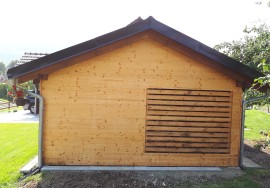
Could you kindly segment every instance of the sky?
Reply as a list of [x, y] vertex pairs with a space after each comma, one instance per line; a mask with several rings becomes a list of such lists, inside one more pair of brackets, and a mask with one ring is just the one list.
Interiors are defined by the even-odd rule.
[[77, 44], [91, 39], [123, 27], [127, 25], [140, 16], [144, 19], [152, 15], [157, 20], [211, 47], [222, 42], [240, 39], [243, 35], [243, 29], [247, 26], [252, 26], [261, 23], [266, 23], [270, 25], [270, 7], [267, 7], [267, 0], [169, 0], [84, 0], [0, 0], [0, 62], [8, 63], [12, 60], [19, 60], [22, 55], [26, 52], [51, 53]]

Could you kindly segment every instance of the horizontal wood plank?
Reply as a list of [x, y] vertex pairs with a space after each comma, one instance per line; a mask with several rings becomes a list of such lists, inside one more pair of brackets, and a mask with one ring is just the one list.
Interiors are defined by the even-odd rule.
[[148, 136], [147, 140], [148, 142], [150, 141], [154, 141], [171, 142], [180, 142], [178, 141], [187, 142], [212, 142], [217, 143], [215, 142], [222, 143], [226, 143], [228, 142], [228, 138], [204, 138], [188, 137], [160, 137], [152, 136]]
[[147, 108], [149, 109], [147, 110], [163, 110], [186, 111], [205, 112], [203, 111], [210, 112], [230, 112], [230, 108], [228, 107], [223, 107], [213, 106], [209, 107], [199, 106], [170, 106], [158, 105], [154, 105], [148, 104]]
[[147, 115], [147, 120], [159, 120], [164, 121], [162, 120], [167, 121], [167, 120], [180, 121], [194, 121], [211, 122], [229, 122], [230, 120], [230, 118], [228, 117], [198, 117], [190, 116], [192, 117], [184, 116], [155, 116]]
[[229, 127], [230, 125], [229, 123], [215, 122], [199, 122], [181, 121], [161, 121], [147, 120], [147, 125], [155, 126], [153, 125], [162, 126], [171, 126], [188, 127]]
[[227, 143], [201, 143], [193, 142], [195, 143], [185, 142], [161, 142], [157, 141], [155, 142], [146, 142], [145, 145], [151, 147], [182, 147], [191, 148], [196, 147], [203, 148], [207, 147], [207, 148], [211, 147], [212, 148], [228, 148], [229, 146], [229, 144]]
[[230, 97], [223, 97], [201, 96], [191, 96], [173, 95], [156, 95], [148, 94], [147, 98], [157, 100], [157, 99], [162, 100], [166, 100], [183, 101], [209, 101], [214, 102], [212, 101], [219, 102], [225, 102], [223, 101], [229, 102], [231, 100]]
[[214, 128], [206, 127], [208, 128], [196, 127], [174, 127], [158, 126], [147, 126], [146, 130], [152, 131], [156, 130], [154, 131], [171, 131], [188, 132], [213, 132], [217, 133], [228, 132], [231, 130], [228, 128]]
[[168, 153], [228, 153], [229, 151], [228, 149], [224, 149], [208, 148], [166, 148], [168, 147], [158, 148], [147, 147], [144, 149], [148, 152], [159, 152]]
[[194, 90], [190, 90], [172, 89], [160, 89], [150, 88], [147, 90], [147, 94], [170, 94], [185, 95], [206, 96], [227, 96], [227, 97], [231, 96], [230, 92], [226, 91], [206, 91]]
[[231, 103], [229, 102], [218, 102], [212, 101], [214, 102], [195, 101], [173, 101], [155, 100], [148, 99], [147, 102], [148, 105], [158, 105], [175, 106], [213, 106], [226, 107], [230, 107]]
[[156, 110], [148, 110], [147, 113], [149, 115], [164, 115], [171, 116], [193, 116], [210, 117], [230, 117], [231, 114], [230, 113], [216, 112], [201, 112], [179, 111], [172, 111]]
[[147, 131], [146, 134], [148, 136], [152, 136], [169, 137], [167, 136], [176, 137], [204, 137], [219, 138], [228, 138], [228, 134], [226, 133], [211, 133], [199, 132], [193, 133], [195, 132], [176, 132], [160, 131]]

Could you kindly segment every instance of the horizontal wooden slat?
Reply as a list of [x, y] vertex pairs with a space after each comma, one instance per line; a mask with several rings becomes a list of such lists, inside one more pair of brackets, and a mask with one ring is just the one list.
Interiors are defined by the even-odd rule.
[[194, 117], [178, 116], [154, 116], [148, 115], [147, 118], [147, 120], [166, 120], [183, 121], [195, 121], [212, 122], [229, 122], [230, 120], [230, 118], [228, 117], [221, 117], [223, 118], [219, 117]]
[[157, 110], [159, 111], [155, 110], [148, 110], [148, 115], [166, 115], [170, 116], [174, 115], [173, 116], [177, 115], [184, 116], [195, 116], [212, 117], [229, 117], [230, 115], [230, 113], [225, 113], [209, 112], [198, 112], [182, 111], [165, 111]]
[[145, 152], [163, 153], [213, 153], [217, 154], [220, 153], [227, 154], [230, 150], [230, 146], [229, 142], [230, 138], [231, 108], [232, 97], [231, 92], [223, 91], [202, 91], [192, 90], [170, 89], [154, 89], [147, 89], [147, 106], [146, 135]]
[[146, 134], [148, 136], [152, 136], [169, 137], [167, 136], [176, 137], [204, 137], [219, 138], [228, 138], [228, 134], [226, 133], [215, 133], [195, 132], [197, 133], [189, 132], [175, 132], [159, 131], [147, 131]]
[[229, 151], [229, 149], [224, 149], [208, 148], [166, 148], [168, 147], [158, 148], [147, 147], [144, 149], [148, 152], [153, 152], [174, 153], [205, 153], [228, 153]]
[[187, 111], [196, 111], [201, 112], [205, 111], [210, 112], [230, 112], [230, 108], [228, 107], [220, 107], [216, 106], [212, 107], [194, 106], [168, 106], [156, 105], [152, 105], [148, 104], [148, 109], [155, 110], [166, 110]]
[[190, 101], [227, 101], [227, 102], [231, 100], [230, 97], [220, 97], [204, 96], [190, 96], [174, 95], [154, 95], [148, 94], [147, 99], [154, 99], [165, 100], [169, 100]]
[[175, 106], [217, 106], [224, 107], [228, 107], [232, 104], [229, 102], [212, 102], [196, 101], [171, 101], [155, 100], [147, 100], [147, 104], [150, 105], [158, 105]]
[[204, 91], [188, 90], [179, 90], [175, 89], [169, 90], [153, 89], [149, 88], [147, 91], [148, 94], [170, 94], [187, 95], [193, 95], [210, 96], [231, 96], [231, 93], [227, 91]]
[[185, 142], [160, 142], [156, 141], [158, 142], [146, 142], [145, 146], [156, 147], [187, 147], [185, 148], [194, 147], [199, 147], [206, 148], [204, 147], [221, 148], [225, 148], [229, 147], [229, 144], [227, 143], [199, 143], [193, 142], [195, 143]]
[[156, 141], [171, 142], [175, 142], [179, 141], [186, 142], [217, 142], [224, 143], [228, 142], [228, 139], [226, 138], [204, 138], [188, 137], [160, 137], [148, 136], [147, 139], [147, 141]]
[[230, 125], [229, 123], [215, 122], [196, 122], [174, 121], [155, 121], [147, 120], [147, 125], [151, 125], [166, 126], [171, 126], [188, 127], [193, 127], [191, 126], [200, 127], [229, 127]]
[[147, 126], [146, 130], [152, 131], [150, 130], [163, 131], [178, 131], [187, 132], [185, 131], [194, 132], [217, 132], [215, 133], [222, 132], [229, 132], [229, 128], [214, 128], [206, 127], [208, 128], [196, 127], [174, 127], [158, 126]]

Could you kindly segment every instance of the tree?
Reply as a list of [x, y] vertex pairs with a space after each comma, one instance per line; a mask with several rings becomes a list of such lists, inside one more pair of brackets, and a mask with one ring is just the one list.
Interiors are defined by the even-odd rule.
[[[242, 39], [230, 42], [224, 42], [213, 47], [217, 50], [239, 61], [240, 62], [265, 74], [266, 76], [255, 79], [255, 82], [259, 83], [261, 86], [266, 85], [270, 83], [270, 31], [269, 26], [264, 24], [259, 26], [254, 26], [250, 28], [246, 27], [243, 31], [245, 35]], [[255, 96], [261, 95], [261, 93], [250, 89], [247, 98], [251, 98]], [[260, 106], [270, 102], [269, 98], [268, 100], [261, 101]]]
[[5, 64], [2, 62], [0, 62], [0, 74], [5, 74], [6, 70]]
[[263, 72], [263, 65], [269, 64], [270, 62], [270, 33], [269, 26], [268, 26], [264, 24], [257, 27], [255, 26], [248, 28], [246, 27], [243, 31], [245, 35], [244, 38], [236, 41], [229, 42], [225, 42], [214, 46], [215, 49], [235, 59], [244, 64]]
[[7, 100], [12, 101], [12, 98], [7, 95], [7, 90], [11, 89], [10, 88], [10, 86], [4, 83], [0, 83], [0, 99], [4, 99]]
[[6, 68], [4, 63], [0, 62], [0, 83], [5, 81], [6, 79], [6, 75], [5, 77], [6, 73]]
[[14, 67], [18, 62], [17, 60], [14, 60], [10, 62], [7, 66], [7, 70]]

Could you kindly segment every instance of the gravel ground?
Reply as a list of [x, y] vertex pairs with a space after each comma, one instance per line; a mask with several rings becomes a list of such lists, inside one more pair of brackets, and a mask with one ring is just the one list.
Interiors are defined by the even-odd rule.
[[56, 188], [73, 188], [78, 187], [82, 188], [91, 187], [113, 188], [130, 187], [147, 187], [151, 188], [162, 187], [195, 187], [203, 183], [209, 182], [209, 181], [213, 182], [217, 181], [221, 179], [225, 179], [230, 178], [241, 175], [243, 173], [240, 169], [236, 168], [225, 168], [220, 172], [216, 172], [178, 171], [111, 171], [94, 171], [90, 172], [70, 171], [57, 171], [44, 173], [42, 179], [46, 181], [42, 181], [38, 184], [34, 182], [24, 186], [24, 188], [36, 187], [41, 188], [53, 187]]

